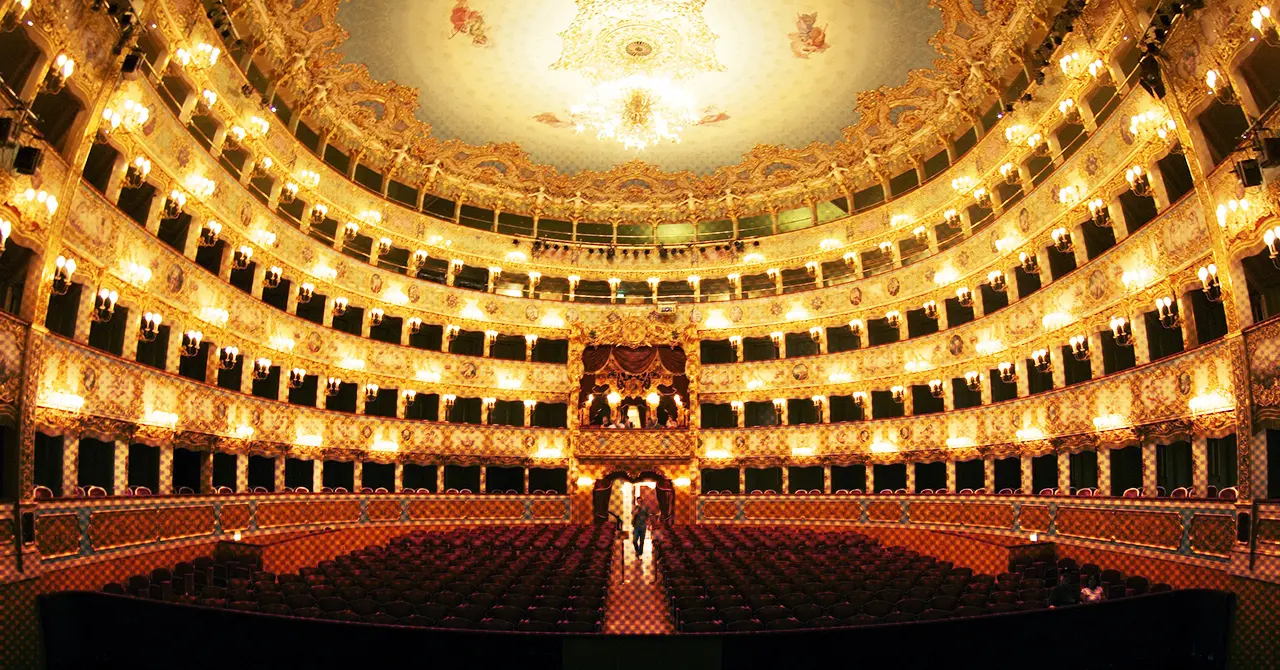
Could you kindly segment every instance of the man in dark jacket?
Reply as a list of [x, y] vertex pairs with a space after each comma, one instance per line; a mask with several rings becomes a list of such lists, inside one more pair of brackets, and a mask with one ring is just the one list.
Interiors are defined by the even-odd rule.
[[638, 559], [642, 556], [646, 531], [648, 512], [643, 506], [637, 503], [633, 511], [632, 518], [633, 533], [632, 533], [635, 552]]
[[1067, 576], [1061, 576], [1057, 585], [1050, 594], [1049, 604], [1050, 608], [1078, 604], [1079, 602], [1079, 590], [1068, 582]]

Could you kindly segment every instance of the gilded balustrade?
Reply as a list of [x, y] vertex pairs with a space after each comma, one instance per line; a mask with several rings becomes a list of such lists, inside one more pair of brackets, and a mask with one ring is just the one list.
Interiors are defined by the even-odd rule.
[[703, 523], [738, 524], [780, 524], [900, 527], [927, 530], [975, 530], [988, 534], [1024, 537], [1035, 532], [1042, 541], [1066, 540], [1175, 555], [1204, 561], [1208, 566], [1225, 564], [1236, 545], [1236, 508], [1233, 502], [1192, 499], [1157, 499], [1006, 496], [879, 495], [737, 496], [699, 496], [696, 501], [696, 521]]

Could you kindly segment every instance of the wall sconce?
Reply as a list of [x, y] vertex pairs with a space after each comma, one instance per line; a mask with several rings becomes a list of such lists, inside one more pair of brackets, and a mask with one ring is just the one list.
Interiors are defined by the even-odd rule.
[[964, 375], [966, 385], [969, 390], [973, 392], [981, 391], [982, 375], [975, 371], [967, 371]]
[[1212, 302], [1220, 302], [1223, 298], [1221, 281], [1218, 275], [1216, 264], [1210, 264], [1207, 266], [1203, 266], [1199, 269], [1197, 274], [1202, 283], [1202, 290], [1205, 292], [1206, 298]]
[[1175, 329], [1180, 327], [1181, 323], [1181, 317], [1177, 302], [1170, 297], [1162, 297], [1156, 299], [1155, 303], [1159, 319], [1161, 326], [1167, 329]]
[[1109, 327], [1113, 335], [1114, 340], [1118, 346], [1133, 346], [1133, 337], [1131, 324], [1126, 317], [1116, 316], [1111, 319], [1109, 323]]
[[183, 213], [187, 200], [186, 194], [177, 189], [172, 189], [166, 199], [163, 206], [161, 215], [163, 219], [170, 220], [177, 219]]
[[141, 319], [138, 334], [138, 339], [143, 342], [149, 343], [154, 342], [158, 335], [160, 326], [162, 322], [162, 318], [160, 314], [155, 312], [145, 312]]
[[32, 3], [32, 0], [18, 0], [9, 9], [3, 20], [3, 24], [0, 24], [0, 29], [4, 32], [11, 32], [17, 28], [23, 21]]
[[75, 260], [59, 255], [55, 261], [55, 267], [52, 279], [52, 292], [56, 295], [65, 295], [68, 291], [71, 285], [71, 280], [76, 268]]
[[1080, 202], [1082, 195], [1080, 188], [1074, 185], [1070, 185], [1060, 189], [1058, 195], [1059, 202], [1068, 207], [1072, 207]]
[[1059, 107], [1060, 112], [1068, 123], [1075, 124], [1080, 122], [1081, 118], [1080, 108], [1076, 106], [1073, 99], [1069, 98], [1060, 102]]
[[992, 209], [992, 197], [990, 192], [984, 187], [979, 188], [974, 190], [973, 195], [974, 198], [979, 207], [983, 209]]
[[346, 314], [349, 302], [346, 297], [338, 297], [333, 300], [332, 311], [333, 316], [340, 317]]
[[939, 312], [937, 303], [933, 300], [929, 300], [922, 304], [922, 309], [925, 316], [931, 320], [935, 320], [939, 318]]
[[852, 394], [852, 399], [855, 405], [860, 408], [865, 408], [867, 399], [866, 397], [866, 393], [861, 391], [857, 391]]
[[542, 276], [540, 272], [536, 271], [528, 271], [529, 285], [529, 294], [532, 296], [538, 285]]
[[569, 300], [572, 301], [575, 296], [576, 289], [580, 281], [580, 276], [576, 275], [571, 275], [566, 278], [569, 284]]
[[[927, 244], [928, 240], [928, 236], [927, 229], [923, 226], [917, 226], [913, 231], [914, 239], [920, 244]], [[816, 263], [813, 264], [816, 269]]]
[[1039, 273], [1038, 259], [1036, 255], [1024, 251], [1019, 254], [1020, 267], [1022, 271], [1029, 275], [1034, 275]]
[[904, 403], [905, 399], [905, 388], [900, 385], [891, 386], [891, 394], [893, 402], [900, 404]]
[[366, 402], [375, 402], [379, 395], [380, 388], [378, 384], [374, 383], [367, 383], [364, 387], [364, 395]]
[[901, 321], [901, 316], [899, 310], [890, 310], [885, 315], [886, 324], [891, 328], [899, 328]]
[[194, 330], [187, 330], [182, 335], [179, 352], [181, 357], [194, 357], [199, 354], [203, 337], [201, 332]]
[[415, 335], [420, 333], [422, 326], [422, 321], [418, 316], [408, 318], [407, 324], [408, 330], [411, 335]]
[[[1274, 267], [1280, 270], [1280, 244], [1277, 243], [1280, 238], [1280, 227], [1275, 228], [1266, 230], [1263, 235], [1263, 240], [1267, 248], [1269, 257]], [[0, 249], [4, 246], [0, 244]]]
[[1150, 181], [1148, 173], [1139, 165], [1134, 165], [1126, 170], [1125, 176], [1131, 190], [1135, 195], [1142, 196], [1149, 196], [1151, 192]]
[[1020, 172], [1014, 164], [1010, 162], [1007, 162], [999, 168], [999, 172], [1007, 184], [1013, 185], [1018, 184], [1021, 180], [1021, 176]]
[[300, 189], [299, 185], [293, 182], [286, 182], [283, 186], [280, 193], [279, 200], [281, 204], [290, 204], [296, 201]]
[[278, 266], [271, 266], [264, 274], [264, 286], [273, 289], [279, 287], [282, 277], [282, 268]]
[[842, 258], [846, 265], [850, 267], [855, 267], [857, 260], [857, 253], [854, 251], [850, 251], [843, 254]]
[[331, 376], [326, 378], [325, 389], [325, 395], [330, 397], [335, 396], [341, 391], [342, 381], [340, 378]]
[[892, 242], [886, 240], [879, 243], [878, 248], [881, 254], [886, 256], [892, 254], [893, 245]]
[[260, 138], [264, 137], [269, 133], [270, 125], [266, 119], [256, 115], [250, 117], [246, 123], [250, 135], [255, 138]]
[[142, 156], [137, 156], [127, 169], [123, 181], [123, 185], [127, 188], [137, 189], [144, 183], [152, 168], [152, 164], [150, 160]]
[[226, 346], [219, 349], [218, 354], [218, 361], [220, 369], [226, 370], [230, 370], [235, 368], [239, 358], [239, 352], [237, 347], [231, 346]]
[[732, 288], [736, 290], [740, 288], [741, 282], [741, 277], [739, 273], [732, 273], [726, 276]]
[[428, 253], [424, 250], [420, 249], [415, 251], [411, 258], [410, 267], [411, 274], [416, 276], [425, 266], [429, 258]]
[[447, 341], [451, 342], [457, 337], [460, 331], [460, 326], [453, 324], [449, 324], [444, 327], [444, 335]]
[[201, 228], [198, 240], [198, 246], [203, 247], [212, 247], [216, 245], [223, 228], [222, 224], [216, 221], [210, 220]]
[[213, 180], [198, 174], [191, 174], [184, 182], [185, 190], [201, 200], [207, 200], [216, 192], [217, 184]]
[[1278, 35], [1276, 26], [1272, 20], [1270, 8], [1264, 5], [1252, 12], [1250, 23], [1256, 31], [1258, 31], [1263, 41], [1271, 47], [1280, 46], [1280, 35]]
[[380, 257], [388, 254], [392, 246], [392, 240], [388, 237], [382, 237], [377, 241], [376, 251], [376, 255]]
[[1112, 223], [1110, 212], [1108, 206], [1101, 198], [1095, 198], [1088, 203], [1091, 223], [1099, 227], [1110, 227]]
[[822, 328], [818, 326], [814, 326], [809, 329], [809, 333], [813, 341], [817, 342], [820, 341], [822, 333]]
[[776, 348], [780, 348], [782, 345], [784, 337], [784, 333], [779, 331], [775, 331], [770, 333], [769, 337]]
[[232, 261], [232, 267], [236, 270], [244, 270], [248, 268], [253, 254], [253, 249], [246, 245], [242, 245], [233, 252]]
[[1225, 105], [1237, 105], [1240, 101], [1233, 88], [1226, 78], [1219, 75], [1217, 70], [1211, 69], [1206, 72], [1206, 83], [1211, 94], [1221, 103]]
[[253, 379], [261, 381], [267, 379], [270, 374], [271, 366], [271, 360], [264, 357], [258, 357], [254, 362], [252, 372]]
[[1023, 124], [1014, 124], [1007, 128], [1005, 132], [1007, 142], [1012, 145], [1022, 144], [1027, 139], [1030, 134], [1030, 129]]
[[690, 275], [687, 279], [688, 284], [692, 289], [696, 291], [700, 285], [701, 277], [697, 275]]
[[860, 319], [854, 318], [848, 324], [850, 331], [855, 337], [859, 337], [862, 335], [864, 328], [864, 322]]
[[1074, 248], [1072, 233], [1063, 226], [1053, 230], [1051, 234], [1055, 249], [1064, 254], [1073, 252]]
[[1052, 369], [1052, 361], [1049, 353], [1047, 349], [1040, 349], [1032, 352], [1032, 360], [1037, 371], [1044, 373], [1049, 373]]
[[1016, 366], [1010, 362], [1000, 362], [997, 367], [1001, 381], [1005, 383], [1014, 383], [1017, 379], [1017, 373]]
[[930, 393], [934, 398], [943, 398], [945, 394], [945, 391], [942, 380], [938, 379], [933, 379], [928, 382]]
[[821, 411], [824, 404], [827, 400], [826, 396], [822, 395], [815, 395], [810, 398], [817, 410]]
[[621, 402], [621, 397], [619, 393], [615, 391], [612, 391], [606, 395], [606, 401], [610, 407], [615, 407]]
[[729, 343], [732, 350], [736, 356], [741, 347], [742, 343], [742, 337], [738, 335], [733, 335], [728, 338]]
[[316, 226], [321, 224], [326, 220], [328, 213], [328, 207], [321, 203], [313, 205], [309, 221], [311, 226]]
[[976, 184], [975, 178], [966, 175], [952, 179], [951, 186], [955, 192], [962, 195], [966, 195], [972, 192]]
[[958, 303], [964, 307], [971, 307], [974, 303], [973, 294], [971, 290], [967, 287], [962, 286], [957, 288], [956, 293]]
[[740, 416], [743, 409], [743, 401], [739, 400], [732, 400], [730, 403], [731, 409], [735, 418], [735, 424], [738, 417]]
[[252, 171], [253, 177], [265, 177], [269, 176], [270, 171], [274, 164], [274, 160], [269, 156], [263, 156], [255, 162]]
[[360, 225], [353, 221], [348, 221], [345, 225], [342, 232], [342, 239], [343, 243], [352, 241], [359, 235]]
[[384, 317], [384, 311], [380, 308], [374, 308], [370, 310], [369, 317], [370, 327], [378, 327], [383, 323]]
[[537, 343], [539, 336], [535, 334], [530, 333], [525, 335], [527, 350], [532, 353]]
[[909, 214], [899, 214], [891, 216], [890, 223], [891, 227], [895, 229], [903, 228], [914, 222], [914, 217]]
[[448, 412], [454, 405], [456, 401], [456, 394], [445, 394], [441, 396], [441, 398], [446, 412]]
[[484, 330], [485, 340], [487, 344], [492, 345], [496, 340], [498, 333], [496, 330]]
[[240, 125], [234, 125], [228, 129], [224, 141], [225, 146], [232, 149], [237, 149], [243, 147], [245, 141], [248, 135], [248, 131]]
[[1060, 68], [1066, 77], [1073, 79], [1083, 76], [1087, 70], [1088, 65], [1083, 55], [1078, 52], [1073, 52], [1063, 56], [1060, 60]]
[[960, 213], [956, 209], [952, 208], [944, 211], [944, 218], [945, 222], [948, 226], [955, 227], [960, 225], [962, 221]]
[[112, 317], [115, 306], [118, 300], [118, 293], [104, 288], [99, 291], [94, 300], [94, 306], [92, 314], [93, 321], [104, 323], [109, 322]]
[[287, 384], [289, 389], [295, 389], [299, 388], [304, 384], [306, 376], [306, 370], [299, 367], [295, 367], [289, 370]]
[[1146, 141], [1153, 135], [1165, 141], [1176, 127], [1176, 123], [1168, 117], [1164, 108], [1149, 110], [1131, 117], [1130, 133], [1140, 140]]
[[303, 283], [299, 285], [297, 292], [297, 302], [300, 304], [305, 304], [310, 302], [314, 294], [314, 285], [310, 283]]
[[417, 391], [412, 389], [405, 389], [402, 393], [405, 400], [405, 405], [411, 405], [415, 402], [417, 395]]
[[766, 270], [766, 274], [770, 280], [776, 281], [779, 275], [779, 268], [769, 268]]
[[1089, 341], [1087, 337], [1079, 335], [1070, 337], [1069, 344], [1074, 359], [1078, 361], [1083, 361], [1089, 359], [1091, 354]]
[[1031, 148], [1034, 155], [1038, 157], [1047, 157], [1050, 153], [1050, 148], [1043, 135], [1037, 132], [1027, 138], [1027, 145]]
[[46, 91], [53, 94], [59, 93], [63, 88], [68, 78], [73, 74], [75, 67], [74, 61], [65, 52], [58, 54], [46, 75], [43, 86]]
[[772, 403], [776, 416], [779, 417], [779, 423], [781, 420], [786, 404], [786, 400], [782, 398], [773, 398]]
[[1000, 270], [993, 270], [988, 275], [988, 282], [992, 290], [999, 292], [1005, 292], [1007, 288], [1007, 281], [1004, 272]]

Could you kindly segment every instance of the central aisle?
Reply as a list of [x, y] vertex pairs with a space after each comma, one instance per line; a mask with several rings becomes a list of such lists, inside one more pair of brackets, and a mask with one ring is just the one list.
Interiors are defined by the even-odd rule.
[[609, 634], [671, 634], [675, 632], [666, 602], [665, 591], [658, 581], [656, 566], [653, 559], [652, 546], [653, 528], [645, 539], [642, 555], [637, 559], [629, 532], [619, 533], [611, 562], [608, 602], [605, 611], [603, 632]]

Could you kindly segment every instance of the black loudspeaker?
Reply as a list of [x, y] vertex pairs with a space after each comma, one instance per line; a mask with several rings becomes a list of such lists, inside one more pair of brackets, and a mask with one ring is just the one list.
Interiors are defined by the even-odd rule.
[[42, 164], [43, 158], [43, 150], [39, 148], [31, 146], [20, 146], [15, 155], [13, 167], [17, 173], [30, 176], [36, 174]]
[[1149, 94], [1158, 99], [1163, 99], [1166, 93], [1160, 70], [1160, 66], [1155, 56], [1148, 54], [1142, 58], [1139, 65], [1140, 75], [1140, 84]]
[[1280, 166], [1280, 138], [1270, 137], [1261, 139], [1260, 144], [1261, 167], [1268, 168]]
[[135, 79], [141, 71], [142, 59], [142, 55], [137, 52], [132, 52], [124, 57], [121, 67], [122, 75], [127, 79]]
[[1234, 171], [1239, 180], [1244, 187], [1248, 188], [1262, 185], [1263, 181], [1262, 170], [1258, 160], [1254, 159], [1245, 159], [1235, 163]]

